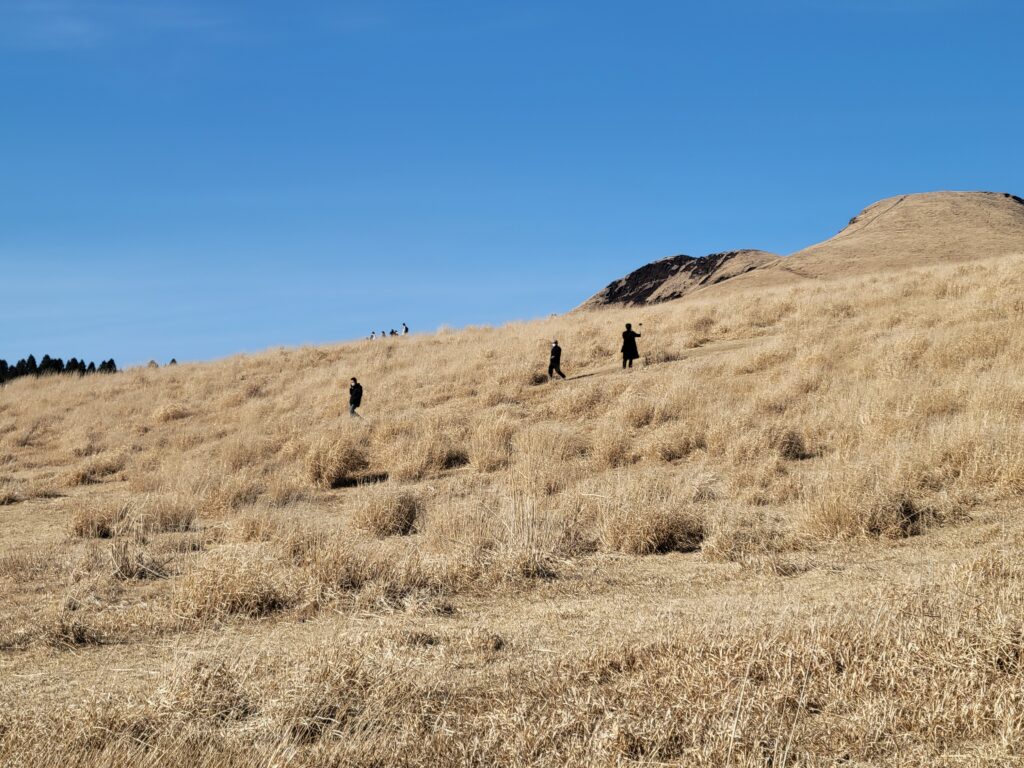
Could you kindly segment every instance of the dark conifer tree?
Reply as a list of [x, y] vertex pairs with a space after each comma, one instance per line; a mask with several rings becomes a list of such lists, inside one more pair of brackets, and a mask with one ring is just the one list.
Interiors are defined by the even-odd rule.
[[0, 360], [0, 384], [24, 376], [33, 376], [65, 374], [71, 374], [84, 375], [98, 372], [107, 373], [116, 373], [118, 369], [113, 359], [105, 360], [98, 366], [93, 362], [86, 363], [84, 359], [80, 360], [74, 357], [68, 359], [66, 363], [60, 358], [53, 358], [45, 354], [37, 365], [34, 355], [30, 355], [26, 358], [20, 359], [16, 364], [12, 365], [5, 360]]

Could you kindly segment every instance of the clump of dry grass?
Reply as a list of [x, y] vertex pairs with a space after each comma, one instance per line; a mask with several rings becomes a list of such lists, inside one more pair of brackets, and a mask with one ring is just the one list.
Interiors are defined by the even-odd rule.
[[781, 458], [789, 460], [802, 460], [811, 458], [815, 455], [807, 447], [804, 437], [797, 430], [791, 429], [785, 429], [780, 432], [773, 441], [778, 452]]
[[473, 466], [482, 472], [493, 472], [507, 467], [512, 459], [515, 428], [511, 420], [499, 416], [485, 419], [478, 422], [470, 437], [469, 457]]
[[538, 580], [550, 580], [558, 577], [557, 563], [552, 553], [528, 547], [520, 548], [511, 548], [505, 547], [483, 559], [483, 576], [490, 584], [505, 583], [516, 585]]
[[455, 429], [439, 423], [430, 421], [411, 432], [405, 429], [395, 434], [395, 443], [388, 448], [388, 476], [399, 481], [412, 482], [436, 477], [449, 470], [460, 468], [470, 463], [470, 457]]
[[602, 517], [600, 539], [603, 549], [637, 555], [643, 555], [675, 551], [687, 552], [699, 549], [706, 533], [706, 524], [697, 510], [672, 509], [663, 507], [634, 509], [630, 515], [630, 507], [626, 506], [623, 510], [606, 512]]
[[72, 515], [70, 530], [73, 535], [83, 538], [97, 538], [104, 539], [111, 538], [126, 529], [133, 507], [132, 502], [100, 500], [88, 502], [78, 505]]
[[626, 466], [635, 463], [638, 458], [633, 441], [620, 424], [605, 422], [598, 426], [594, 433], [590, 455], [596, 470], [613, 469]]
[[12, 485], [2, 484], [0, 487], [0, 506], [13, 505], [22, 499]]
[[231, 521], [232, 540], [242, 542], [255, 542], [286, 541], [294, 527], [279, 512], [262, 509], [257, 509], [242, 513]]
[[113, 569], [112, 576], [120, 580], [160, 579], [167, 577], [166, 563], [156, 560], [145, 547], [136, 542], [121, 539], [110, 546], [110, 557]]
[[91, 459], [71, 472], [67, 479], [68, 484], [74, 486], [86, 485], [98, 483], [124, 469], [127, 460], [122, 456], [102, 456]]
[[148, 495], [138, 502], [132, 514], [135, 526], [143, 533], [180, 533], [193, 530], [199, 512], [193, 498], [181, 493]]
[[200, 504], [208, 513], [219, 514], [228, 514], [244, 507], [256, 504], [265, 490], [264, 480], [253, 470], [244, 470], [233, 474], [213, 476], [206, 487]]
[[132, 532], [141, 536], [157, 533], [179, 533], [192, 530], [198, 513], [192, 499], [178, 494], [160, 494], [133, 499], [103, 497], [80, 504], [73, 513], [70, 528], [73, 535], [83, 538], [110, 538], [123, 533]]
[[620, 474], [610, 479], [609, 484], [596, 493], [598, 534], [602, 549], [637, 555], [643, 555], [675, 551], [688, 552], [699, 549], [708, 531], [708, 526], [704, 510], [694, 504], [685, 502], [677, 484], [652, 476], [631, 476]]
[[68, 552], [66, 545], [60, 545], [41, 546], [6, 552], [0, 556], [0, 577], [26, 582], [47, 577], [63, 571], [68, 568], [67, 560]]
[[188, 408], [183, 405], [175, 403], [169, 403], [160, 406], [153, 411], [152, 418], [159, 423], [166, 423], [180, 420], [188, 418], [191, 414]]
[[927, 496], [919, 486], [912, 469], [897, 461], [883, 469], [866, 463], [848, 462], [841, 466], [837, 460], [826, 486], [804, 503], [803, 526], [806, 533], [826, 538], [838, 538], [861, 535], [901, 538], [922, 533], [929, 524], [939, 519], [935, 507], [928, 503]]
[[104, 641], [103, 634], [96, 627], [92, 626], [88, 620], [76, 607], [64, 604], [45, 622], [42, 635], [44, 642], [58, 648], [67, 648], [79, 646], [100, 644]]
[[229, 472], [236, 472], [261, 463], [272, 457], [276, 453], [277, 447], [274, 442], [265, 438], [256, 438], [249, 435], [242, 438], [238, 438], [225, 443], [221, 449], [222, 463]]
[[318, 487], [329, 488], [347, 485], [355, 485], [369, 466], [369, 457], [366, 434], [352, 431], [318, 439], [310, 448], [306, 458], [306, 470], [309, 480]]
[[43, 437], [52, 423], [52, 419], [45, 417], [35, 417], [20, 430], [14, 432], [13, 445], [18, 448], [26, 448], [32, 446]]
[[653, 458], [667, 462], [675, 462], [686, 458], [697, 451], [707, 449], [707, 440], [702, 430], [690, 424], [674, 424], [658, 431], [652, 435], [647, 443], [646, 453]]
[[246, 689], [245, 678], [248, 671], [240, 667], [237, 661], [232, 662], [222, 658], [200, 658], [177, 673], [169, 684], [162, 689], [160, 700], [161, 709], [176, 717], [184, 717], [194, 721], [210, 721], [219, 723], [243, 720], [257, 713], [257, 707], [251, 692]]
[[470, 647], [480, 652], [489, 658], [493, 658], [508, 647], [508, 642], [498, 633], [482, 627], [474, 627], [469, 631], [467, 639]]
[[403, 607], [411, 602], [452, 593], [479, 577], [479, 567], [475, 562], [458, 561], [445, 557], [429, 557], [417, 552], [396, 556], [377, 548], [355, 543], [335, 536], [320, 538], [306, 548], [296, 562], [306, 570], [318, 590], [317, 602], [323, 605], [359, 592], [363, 605], [377, 604], [384, 607]]
[[308, 482], [303, 479], [299, 473], [274, 475], [267, 483], [265, 491], [265, 496], [268, 504], [275, 507], [285, 507], [309, 500], [313, 497], [308, 487]]
[[219, 619], [235, 616], [259, 618], [294, 606], [300, 598], [302, 586], [296, 573], [273, 558], [244, 547], [234, 546], [211, 551], [199, 564], [176, 583], [172, 596], [172, 604], [177, 613], [199, 619]]
[[379, 486], [371, 486], [360, 489], [352, 519], [356, 527], [376, 537], [406, 535], [414, 531], [417, 519], [423, 512], [423, 501], [412, 491], [385, 484]]
[[770, 516], [762, 509], [732, 510], [727, 514], [720, 514], [713, 520], [701, 549], [703, 556], [710, 560], [740, 562], [750, 562], [756, 559], [773, 556], [793, 546], [794, 542], [786, 536], [783, 521]]
[[378, 694], [393, 695], [396, 691], [389, 685], [378, 687], [371, 683], [366, 670], [358, 661], [358, 657], [340, 658], [336, 656], [310, 666], [289, 690], [289, 694], [279, 706], [275, 717], [290, 742], [298, 744], [314, 743], [331, 731], [346, 731], [362, 720], [368, 697], [376, 690]]

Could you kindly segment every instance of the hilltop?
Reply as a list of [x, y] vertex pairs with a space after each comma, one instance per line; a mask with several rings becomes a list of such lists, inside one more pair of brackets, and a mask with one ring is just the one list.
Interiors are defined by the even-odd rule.
[[[583, 304], [586, 309], [612, 304], [656, 303], [700, 292], [789, 285], [807, 279], [828, 280], [936, 264], [953, 263], [1024, 253], [1024, 200], [1008, 193], [972, 192], [933, 192], [886, 198], [859, 212], [836, 236], [782, 258], [759, 251], [740, 251], [694, 259], [675, 257], [646, 265], [610, 285]], [[688, 279], [693, 272], [703, 279]]]

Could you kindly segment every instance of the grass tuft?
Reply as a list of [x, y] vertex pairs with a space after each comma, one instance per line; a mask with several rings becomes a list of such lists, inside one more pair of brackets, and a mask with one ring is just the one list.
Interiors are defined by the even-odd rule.
[[353, 523], [360, 529], [376, 537], [407, 535], [414, 531], [417, 519], [423, 512], [423, 504], [418, 496], [410, 491], [384, 484], [380, 486], [368, 486], [360, 489], [359, 496], [353, 515]]
[[345, 485], [354, 485], [369, 466], [369, 457], [364, 436], [353, 433], [345, 433], [332, 437], [320, 438], [310, 449], [306, 458], [306, 469], [309, 480], [319, 488], [332, 488]]

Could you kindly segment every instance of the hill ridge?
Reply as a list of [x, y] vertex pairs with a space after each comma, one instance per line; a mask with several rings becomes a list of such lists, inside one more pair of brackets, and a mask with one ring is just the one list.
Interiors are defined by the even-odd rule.
[[612, 282], [600, 292], [586, 302], [583, 306], [601, 306], [607, 304], [635, 304], [658, 303], [679, 298], [701, 288], [713, 285], [760, 268], [781, 258], [777, 254], [755, 249], [736, 249], [707, 254], [699, 257], [680, 254], [663, 258], [640, 267], [619, 280]]
[[614, 281], [582, 304], [582, 308], [595, 308], [616, 304], [649, 304], [681, 298], [699, 292], [783, 285], [806, 279], [826, 279], [941, 263], [953, 263], [1024, 252], [1024, 199], [1007, 192], [936, 191], [886, 197], [864, 208], [832, 237], [782, 257], [762, 251], [726, 251], [699, 258], [708, 259], [724, 254], [757, 253], [765, 256], [743, 266], [735, 265], [719, 273], [716, 278], [684, 281], [672, 280], [674, 274], [665, 275], [661, 285], [655, 284], [659, 272], [650, 268], [663, 263], [664, 259], [645, 265]]

